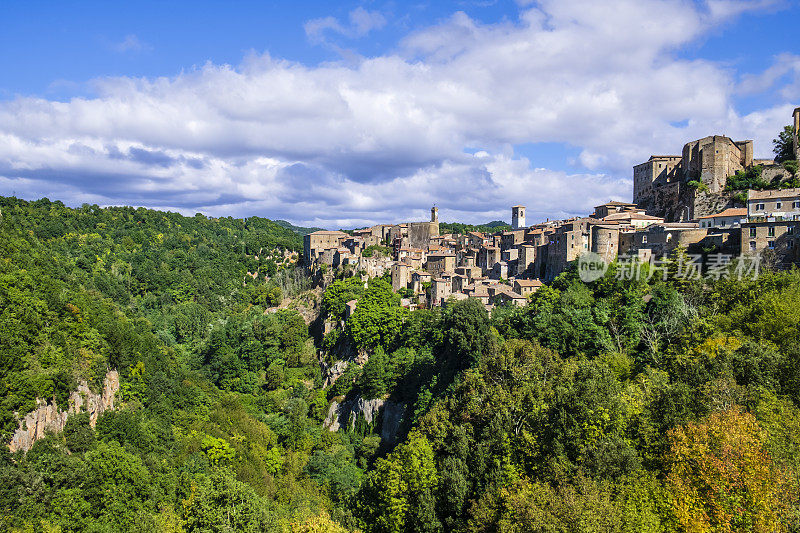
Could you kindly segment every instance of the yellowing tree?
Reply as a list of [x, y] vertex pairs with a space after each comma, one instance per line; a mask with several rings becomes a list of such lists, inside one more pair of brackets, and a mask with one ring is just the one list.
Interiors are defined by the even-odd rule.
[[754, 417], [737, 406], [727, 411], [713, 413], [705, 421], [673, 430], [670, 435], [671, 447], [667, 457], [669, 468], [667, 482], [672, 493], [672, 506], [678, 522], [686, 532], [735, 532], [742, 531], [771, 532], [786, 531], [790, 503], [796, 495], [790, 486], [784, 471], [775, 464], [765, 448], [766, 435]]

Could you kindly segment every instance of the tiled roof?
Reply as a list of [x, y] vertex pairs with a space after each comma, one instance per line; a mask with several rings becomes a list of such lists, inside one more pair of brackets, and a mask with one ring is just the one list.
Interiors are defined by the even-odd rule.
[[747, 216], [747, 208], [728, 208], [721, 212], [715, 214], [699, 217], [697, 219], [708, 219], [720, 217], [731, 217], [735, 216], [739, 217], [743, 217]]
[[778, 198], [787, 198], [800, 196], [800, 188], [790, 188], [792, 189], [774, 190], [766, 190], [762, 191], [752, 190], [748, 190], [748, 200], [756, 200]]

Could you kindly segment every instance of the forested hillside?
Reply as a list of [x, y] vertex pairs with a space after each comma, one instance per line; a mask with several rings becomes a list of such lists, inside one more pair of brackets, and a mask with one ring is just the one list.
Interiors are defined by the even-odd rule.
[[[0, 393], [3, 437], [6, 443], [17, 426], [15, 415], [33, 410], [37, 397], [62, 405], [81, 380], [96, 389], [109, 368], [121, 372], [120, 404], [91, 427], [85, 415], [71, 416], [64, 431], [37, 441], [27, 453], [0, 448], [0, 524], [14, 531], [247, 531], [482, 532], [796, 531], [800, 526], [800, 331], [800, 272], [764, 272], [756, 279], [661, 280], [661, 276], [617, 280], [616, 264], [599, 280], [586, 285], [571, 271], [534, 294], [526, 308], [497, 308], [490, 317], [475, 299], [440, 309], [408, 312], [385, 280], [338, 279], [329, 285], [320, 301], [322, 317], [338, 325], [316, 344], [300, 308], [318, 296], [282, 250], [299, 251], [299, 234], [263, 219], [207, 219], [132, 208], [67, 208], [58, 203], [0, 199]], [[331, 401], [380, 398], [406, 407], [396, 446], [380, 440], [376, 422], [330, 432], [322, 427]], [[317, 354], [321, 348], [326, 369], [347, 358], [345, 372], [326, 389]], [[345, 303], [355, 299], [359, 305], [348, 320]], [[365, 365], [356, 364], [352, 354], [368, 356]]]

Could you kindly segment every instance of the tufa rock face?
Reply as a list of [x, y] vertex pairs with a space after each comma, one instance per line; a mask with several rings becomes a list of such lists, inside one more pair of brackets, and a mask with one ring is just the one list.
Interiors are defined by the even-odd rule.
[[326, 388], [334, 384], [345, 371], [350, 364], [346, 361], [340, 361], [342, 360], [336, 362], [329, 367], [323, 363], [323, 375], [325, 380], [323, 387]]
[[9, 444], [10, 451], [14, 452], [19, 450], [28, 451], [35, 441], [45, 436], [46, 431], [58, 432], [62, 431], [69, 416], [83, 411], [90, 413], [90, 423], [93, 428], [99, 416], [107, 410], [114, 410], [115, 395], [120, 389], [119, 374], [115, 369], [106, 374], [101, 392], [97, 394], [91, 392], [86, 382], [82, 382], [75, 391], [70, 394], [67, 410], [61, 411], [55, 403], [49, 404], [42, 400], [37, 399], [38, 408], [25, 416]]
[[377, 424], [380, 420], [380, 434], [383, 441], [389, 444], [394, 444], [405, 410], [405, 405], [381, 399], [364, 400], [360, 396], [340, 404], [334, 401], [330, 406], [323, 426], [330, 431], [337, 431], [346, 425], [352, 431], [358, 419], [362, 417], [367, 424]]

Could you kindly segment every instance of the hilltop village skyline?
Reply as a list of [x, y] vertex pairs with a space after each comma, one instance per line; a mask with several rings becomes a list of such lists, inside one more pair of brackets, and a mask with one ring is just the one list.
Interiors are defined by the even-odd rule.
[[502, 304], [525, 305], [529, 295], [546, 282], [551, 281], [582, 255], [592, 252], [607, 262], [624, 255], [646, 262], [666, 256], [680, 246], [695, 255], [713, 252], [726, 258], [766, 252], [771, 264], [781, 269], [797, 263], [800, 257], [800, 186], [796, 162], [800, 157], [800, 107], [793, 111], [787, 159], [753, 159], [753, 140], [735, 141], [719, 134], [686, 143], [680, 155], [655, 155], [633, 168], [633, 201], [611, 200], [596, 206], [590, 215], [559, 220], [547, 220], [528, 225], [525, 205], [511, 206], [511, 229], [492, 233], [472, 231], [465, 234], [441, 233], [437, 206], [432, 207], [429, 221], [377, 225], [348, 232], [323, 230], [304, 236], [304, 259], [308, 267], [352, 268], [368, 277], [378, 277], [390, 270], [393, 289], [406, 295], [404, 306], [440, 306], [450, 299], [479, 298], [488, 310]]

